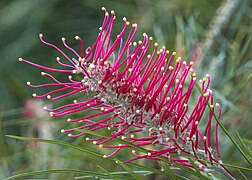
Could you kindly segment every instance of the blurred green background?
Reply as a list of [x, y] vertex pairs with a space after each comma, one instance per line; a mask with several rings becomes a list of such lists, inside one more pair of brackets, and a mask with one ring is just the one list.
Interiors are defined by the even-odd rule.
[[[0, 179], [21, 172], [53, 168], [73, 168], [97, 171], [97, 164], [105, 164], [108, 170], [114, 166], [107, 162], [100, 162], [90, 155], [78, 153], [66, 148], [52, 145], [38, 144], [17, 141], [4, 136], [7, 134], [51, 138], [66, 141], [70, 141], [67, 136], [59, 132], [67, 123], [58, 119], [50, 120], [49, 116], [45, 114], [40, 110], [43, 104], [49, 104], [49, 102], [31, 101], [32, 89], [25, 87], [28, 80], [37, 84], [42, 84], [46, 80], [41, 77], [38, 69], [18, 62], [17, 58], [22, 57], [41, 64], [46, 64], [51, 67], [55, 66], [57, 53], [52, 49], [39, 42], [38, 34], [43, 33], [46, 40], [62, 47], [60, 37], [65, 36], [70, 46], [78, 48], [79, 43], [73, 38], [77, 35], [83, 38], [86, 46], [93, 43], [98, 33], [98, 29], [103, 19], [103, 13], [100, 8], [104, 6], [109, 10], [115, 10], [117, 17], [114, 31], [119, 31], [123, 24], [121, 20], [125, 15], [131, 23], [137, 22], [139, 26], [138, 37], [142, 39], [142, 33], [145, 32], [156, 40], [160, 45], [164, 45], [172, 51], [177, 51], [177, 54], [185, 59], [191, 59], [196, 60], [196, 71], [203, 76], [208, 72], [212, 78], [212, 88], [223, 109], [222, 121], [231, 133], [235, 136], [235, 131], [239, 132], [243, 138], [252, 139], [251, 123], [252, 111], [252, 13], [252, 0], [213, 0], [209, 1], [197, 0], [78, 0], [74, 1], [64, 0], [0, 0], [0, 90]], [[237, 151], [221, 131], [221, 153], [225, 163], [247, 166]], [[80, 138], [71, 142], [77, 144], [88, 145]], [[46, 175], [41, 177], [60, 179], [61, 175]], [[242, 175], [236, 170], [231, 170], [238, 178]], [[73, 175], [67, 174], [65, 178], [72, 179]]]

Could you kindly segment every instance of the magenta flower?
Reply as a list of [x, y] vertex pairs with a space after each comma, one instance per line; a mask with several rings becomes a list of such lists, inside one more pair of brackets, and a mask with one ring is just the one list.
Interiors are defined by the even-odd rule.
[[[34, 92], [33, 97], [38, 98], [46, 98], [52, 100], [58, 100], [80, 92], [87, 100], [75, 100], [71, 103], [52, 109], [44, 108], [52, 117], [66, 116], [74, 114], [80, 118], [67, 118], [68, 122], [76, 124], [76, 128], [61, 130], [68, 133], [69, 137], [73, 138], [80, 137], [86, 133], [81, 130], [99, 131], [106, 128], [111, 134], [110, 138], [96, 137], [85, 138], [101, 148], [115, 149], [110, 155], [104, 155], [104, 158], [112, 157], [122, 149], [130, 149], [135, 157], [124, 162], [125, 163], [144, 158], [145, 159], [158, 160], [160, 156], [167, 158], [172, 162], [176, 162], [185, 166], [193, 167], [188, 159], [171, 158], [170, 154], [186, 154], [199, 159], [199, 169], [206, 171], [217, 168], [226, 168], [221, 163], [220, 155], [218, 147], [218, 123], [214, 123], [212, 119], [215, 111], [220, 119], [221, 111], [218, 102], [214, 108], [213, 92], [209, 88], [211, 76], [207, 75], [200, 82], [202, 92], [194, 106], [188, 106], [191, 95], [196, 83], [196, 74], [192, 68], [193, 62], [183, 61], [181, 57], [175, 58], [177, 52], [169, 53], [165, 46], [159, 48], [158, 43], [153, 43], [153, 38], [144, 33], [143, 39], [137, 42], [133, 42], [137, 29], [137, 23], [130, 26], [130, 22], [123, 18], [124, 26], [122, 30], [113, 41], [112, 38], [113, 25], [116, 18], [114, 11], [109, 14], [106, 9], [102, 8], [105, 13], [105, 17], [97, 38], [93, 45], [85, 49], [83, 40], [79, 37], [74, 38], [80, 42], [80, 53], [67, 45], [66, 39], [62, 38], [63, 45], [73, 53], [73, 58], [66, 54], [58, 47], [45, 41], [42, 34], [38, 35], [44, 44], [57, 50], [68, 62], [64, 64], [58, 56], [57, 61], [64, 69], [55, 69], [36, 64], [19, 57], [20, 61], [47, 71], [41, 72], [41, 76], [46, 76], [51, 79], [53, 83], [38, 85], [33, 85], [30, 81], [26, 84], [33, 88], [49, 87], [54, 89], [45, 94], [39, 95]], [[134, 144], [148, 149], [148, 153], [144, 154], [138, 153], [127, 144], [110, 145], [110, 141], [118, 137]], [[62, 73], [68, 75], [68, 82], [61, 82], [47, 72]], [[204, 113], [208, 119], [203, 132], [198, 127], [202, 121]], [[219, 163], [218, 165], [207, 163], [201, 160]], [[210, 102], [210, 110], [206, 109]], [[90, 115], [83, 116], [80, 112]]]

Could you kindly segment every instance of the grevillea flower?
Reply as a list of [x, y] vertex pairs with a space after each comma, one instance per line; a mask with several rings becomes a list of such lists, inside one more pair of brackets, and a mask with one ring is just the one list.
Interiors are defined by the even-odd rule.
[[[30, 81], [26, 84], [33, 88], [54, 88], [47, 93], [40, 95], [33, 93], [34, 98], [46, 98], [50, 100], [57, 100], [79, 93], [88, 100], [74, 100], [73, 103], [63, 105], [54, 109], [44, 108], [52, 117], [68, 116], [74, 114], [74, 118], [67, 118], [68, 123], [73, 123], [74, 128], [61, 130], [69, 134], [67, 135], [72, 138], [80, 137], [87, 133], [83, 129], [91, 131], [100, 131], [104, 129], [111, 131], [111, 136], [107, 138], [103, 137], [90, 137], [85, 139], [102, 148], [109, 148], [114, 151], [108, 155], [104, 155], [104, 158], [110, 158], [123, 149], [131, 149], [134, 158], [125, 161], [125, 163], [140, 159], [159, 160], [159, 157], [164, 157], [171, 161], [185, 166], [194, 167], [187, 158], [171, 158], [171, 154], [185, 154], [199, 159], [198, 168], [206, 171], [217, 168], [228, 171], [221, 164], [218, 142], [218, 124], [212, 121], [215, 112], [220, 119], [221, 111], [218, 102], [214, 107], [213, 92], [209, 89], [210, 81], [210, 76], [208, 75], [199, 81], [202, 91], [194, 105], [189, 107], [189, 100], [196, 85], [197, 77], [192, 67], [194, 62], [183, 61], [181, 57], [175, 58], [176, 52], [170, 53], [164, 45], [161, 49], [157, 43], [153, 43], [153, 38], [144, 33], [143, 39], [133, 43], [138, 28], [136, 23], [130, 26], [130, 22], [123, 18], [124, 26], [114, 40], [112, 34], [114, 22], [116, 18], [114, 11], [108, 12], [105, 8], [101, 8], [105, 13], [105, 17], [96, 40], [92, 46], [85, 48], [83, 40], [78, 36], [74, 37], [80, 44], [80, 53], [68, 46], [65, 38], [62, 38], [63, 45], [73, 53], [69, 56], [58, 47], [45, 41], [42, 34], [38, 36], [45, 45], [55, 48], [68, 63], [63, 62], [60, 57], [55, 58], [64, 69], [50, 68], [19, 58], [20, 61], [45, 70], [41, 75], [51, 79], [53, 83], [38, 85], [33, 85]], [[145, 154], [138, 153], [128, 144], [120, 144], [116, 145], [109, 143], [117, 137], [139, 146], [144, 147], [149, 151]], [[68, 76], [68, 82], [62, 82], [58, 80], [48, 72], [62, 73]], [[202, 124], [203, 114], [207, 121], [202, 132], [197, 126]], [[203, 159], [218, 164], [206, 163]], [[209, 104], [210, 110], [206, 109]]]

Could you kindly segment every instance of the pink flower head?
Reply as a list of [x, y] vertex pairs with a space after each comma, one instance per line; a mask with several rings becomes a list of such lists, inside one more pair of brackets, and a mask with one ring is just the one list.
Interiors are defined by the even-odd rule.
[[[25, 59], [19, 58], [20, 61], [45, 70], [41, 75], [50, 78], [53, 83], [38, 85], [33, 85], [30, 81], [26, 84], [33, 88], [49, 87], [54, 89], [45, 94], [32, 94], [36, 98], [46, 98], [50, 100], [58, 100], [79, 93], [88, 100], [75, 100], [71, 103], [52, 109], [44, 108], [52, 117], [67, 116], [74, 114], [79, 117], [74, 119], [68, 118], [67, 121], [74, 124], [75, 128], [62, 130], [72, 138], [83, 136], [86, 132], [81, 130], [98, 131], [105, 129], [111, 131], [110, 138], [99, 137], [85, 138], [101, 148], [115, 149], [112, 154], [103, 156], [107, 158], [113, 156], [122, 149], [130, 149], [135, 157], [124, 162], [130, 162], [141, 158], [156, 160], [160, 157], [168, 158], [172, 162], [176, 162], [183, 165], [193, 167], [189, 160], [185, 159], [170, 158], [170, 154], [187, 154], [202, 160], [207, 160], [211, 162], [220, 162], [220, 154], [218, 148], [218, 122], [213, 129], [213, 117], [215, 111], [220, 119], [221, 111], [218, 103], [214, 107], [213, 93], [209, 88], [211, 76], [207, 75], [200, 82], [202, 91], [195, 104], [189, 107], [189, 101], [196, 83], [196, 74], [192, 68], [193, 62], [183, 61], [181, 57], [175, 58], [176, 52], [170, 53], [164, 45], [161, 49], [157, 43], [153, 43], [153, 38], [144, 33], [143, 39], [133, 43], [138, 28], [136, 23], [130, 26], [130, 22], [123, 18], [124, 26], [114, 40], [112, 35], [114, 22], [116, 18], [114, 11], [108, 12], [105, 8], [101, 8], [105, 13], [105, 17], [96, 40], [92, 46], [85, 48], [83, 40], [78, 36], [74, 37], [80, 44], [80, 53], [68, 46], [65, 38], [62, 38], [63, 46], [72, 52], [71, 56], [66, 54], [58, 47], [45, 41], [42, 34], [39, 35], [40, 40], [46, 45], [56, 49], [67, 62], [62, 62], [60, 56], [56, 58], [62, 69], [51, 68], [36, 64]], [[138, 153], [128, 144], [111, 145], [110, 141], [116, 138], [120, 138], [147, 149], [148, 153], [144, 154]], [[56, 79], [50, 72], [62, 73], [68, 76], [68, 82], [62, 82]], [[200, 164], [199, 169], [206, 170], [214, 166], [199, 160]], [[203, 132], [198, 127], [202, 122], [204, 113], [208, 119]], [[209, 104], [210, 110], [206, 109]]]

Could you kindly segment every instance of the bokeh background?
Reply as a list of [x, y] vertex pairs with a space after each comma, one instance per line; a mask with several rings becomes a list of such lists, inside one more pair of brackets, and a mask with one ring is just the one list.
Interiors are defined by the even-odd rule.
[[[42, 44], [38, 38], [38, 33], [43, 33], [46, 40], [62, 47], [60, 38], [64, 36], [72, 47], [78, 48], [78, 42], [74, 39], [75, 35], [82, 37], [86, 45], [90, 45], [94, 42], [103, 19], [103, 13], [100, 8], [104, 6], [109, 10], [115, 10], [117, 17], [115, 32], [124, 26], [121, 20], [125, 15], [129, 21], [138, 23], [139, 27], [138, 35], [139, 39], [144, 32], [153, 37], [160, 45], [164, 45], [185, 59], [192, 59], [196, 61], [197, 74], [202, 77], [208, 72], [212, 78], [212, 88], [223, 109], [223, 115], [221, 120], [235, 139], [237, 130], [242, 137], [251, 141], [252, 137], [252, 97], [252, 0], [213, 0], [209, 1], [195, 0], [80, 0], [73, 1], [65, 0], [0, 0], [0, 7], [0, 147], [0, 178], [22, 172], [54, 168], [71, 168], [98, 171], [97, 165], [104, 164], [109, 169], [117, 170], [107, 161], [102, 162], [87, 154], [76, 152], [70, 149], [53, 145], [17, 141], [6, 137], [6, 134], [54, 139], [71, 142], [80, 145], [95, 147], [84, 142], [82, 138], [71, 140], [64, 134], [59, 133], [61, 128], [68, 125], [65, 120], [52, 119], [41, 110], [44, 104], [51, 105], [48, 101], [35, 101], [31, 99], [32, 90], [25, 85], [28, 80], [37, 84], [45, 82], [38, 69], [18, 62], [18, 57], [22, 57], [41, 64], [46, 64], [51, 67], [55, 66], [57, 53], [49, 47]], [[221, 152], [224, 162], [244, 166], [248, 166], [223, 132], [221, 132]], [[38, 176], [42, 178], [72, 179], [74, 175], [63, 175], [55, 174]], [[231, 170], [238, 178], [242, 176], [236, 169]], [[147, 162], [150, 167], [152, 162]], [[242, 173], [249, 175], [246, 171]]]

